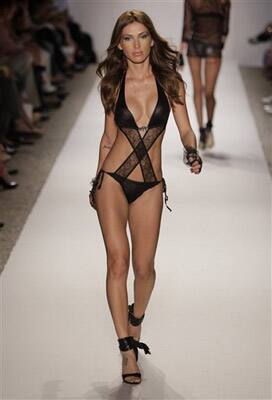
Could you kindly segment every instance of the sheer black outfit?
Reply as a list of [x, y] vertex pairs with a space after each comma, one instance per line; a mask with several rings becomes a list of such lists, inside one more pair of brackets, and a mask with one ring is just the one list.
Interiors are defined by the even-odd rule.
[[193, 57], [216, 57], [220, 58], [224, 43], [225, 38], [228, 34], [230, 5], [230, 0], [185, 0], [184, 7], [184, 23], [183, 28], [182, 41], [188, 42], [188, 50], [187, 55]]

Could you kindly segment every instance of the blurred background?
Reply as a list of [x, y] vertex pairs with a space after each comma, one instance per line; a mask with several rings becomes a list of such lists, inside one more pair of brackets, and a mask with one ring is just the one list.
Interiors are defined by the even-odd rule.
[[[156, 27], [163, 37], [167, 38], [171, 44], [178, 47], [180, 41], [183, 19], [184, 1], [98, 1], [70, 0], [69, 5], [72, 14], [95, 39], [95, 48], [99, 57], [103, 56], [109, 42], [113, 24], [114, 24], [118, 16], [126, 9], [141, 9], [147, 13], [153, 21]], [[249, 66], [262, 66], [264, 48], [267, 48], [267, 43], [262, 44], [253, 48], [248, 42], [248, 38], [258, 33], [265, 27], [272, 17], [272, 2], [268, 0], [232, 0], [231, 9], [230, 27], [228, 41], [224, 54], [225, 59], [235, 59], [239, 64]]]

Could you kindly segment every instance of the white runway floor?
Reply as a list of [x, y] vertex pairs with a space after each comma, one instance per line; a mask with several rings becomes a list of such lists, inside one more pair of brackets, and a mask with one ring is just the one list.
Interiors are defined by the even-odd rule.
[[[224, 63], [217, 89], [218, 105], [215, 122], [216, 147], [203, 155], [204, 161], [203, 173], [199, 176], [192, 175], [181, 161], [182, 151], [178, 133], [171, 115], [163, 145], [164, 159], [164, 173], [168, 186], [169, 204], [174, 210], [170, 213], [164, 208], [160, 240], [156, 259], [157, 281], [146, 316], [142, 338], [151, 348], [152, 356], [141, 356], [140, 365], [143, 371], [143, 381], [140, 386], [132, 387], [121, 383], [120, 369], [121, 359], [105, 297], [105, 256], [101, 233], [95, 213], [88, 204], [89, 181], [95, 172], [100, 138], [103, 126], [103, 113], [96, 87], [91, 92], [28, 219], [1, 277], [2, 337], [2, 399], [202, 399], [270, 399], [270, 361], [271, 357], [270, 338], [271, 331], [270, 318], [271, 295], [270, 288], [270, 178], [237, 65], [230, 63]], [[190, 78], [186, 69], [183, 77], [188, 83], [188, 104], [193, 126], [196, 127], [192, 103]], [[129, 277], [130, 301], [132, 292], [132, 273]]]

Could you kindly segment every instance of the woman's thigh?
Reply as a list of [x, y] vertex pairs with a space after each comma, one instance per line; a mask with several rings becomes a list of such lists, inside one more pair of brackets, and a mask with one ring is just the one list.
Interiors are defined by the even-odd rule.
[[205, 60], [205, 91], [207, 95], [211, 95], [214, 92], [217, 80], [221, 65], [221, 58], [209, 57]]
[[190, 68], [191, 73], [193, 81], [194, 89], [196, 90], [200, 90], [202, 89], [201, 72], [201, 58], [199, 57], [188, 57], [188, 61]]
[[143, 193], [136, 201], [130, 204], [128, 220], [129, 220], [129, 226], [131, 234], [132, 248], [132, 259], [134, 268], [143, 265], [148, 265], [152, 264], [155, 257], [156, 250], [159, 236], [161, 219], [163, 204], [163, 200], [162, 183], [161, 183]]
[[129, 259], [129, 245], [126, 230], [128, 218], [128, 204], [121, 187], [120, 184], [111, 177], [105, 173], [101, 187], [102, 188], [96, 190], [95, 195], [95, 200], [98, 217], [108, 257], [115, 258], [119, 257]]

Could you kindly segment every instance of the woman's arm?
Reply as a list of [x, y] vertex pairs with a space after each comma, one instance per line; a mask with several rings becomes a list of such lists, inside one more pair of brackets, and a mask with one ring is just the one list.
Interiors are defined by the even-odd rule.
[[186, 105], [184, 84], [179, 81], [179, 95], [181, 100], [183, 104], [175, 103], [172, 109], [173, 114], [177, 127], [179, 131], [181, 141], [185, 149], [185, 156], [187, 157], [188, 165], [190, 165], [192, 172], [196, 173], [200, 173], [202, 161], [197, 152], [197, 142], [196, 137], [193, 131], [190, 123]]
[[99, 157], [97, 171], [96, 175], [97, 175], [101, 168], [105, 160], [115, 141], [117, 134], [117, 130], [118, 130], [114, 120], [114, 116], [113, 112], [108, 113], [110, 114], [105, 114], [105, 120], [104, 131], [100, 142], [99, 151]]
[[191, 5], [189, 1], [190, 0], [185, 0], [184, 5], [184, 10], [183, 27], [181, 43], [181, 52], [185, 52], [188, 43], [192, 36], [193, 30], [193, 14]]
[[229, 31], [229, 24], [230, 10], [231, 4], [230, 0], [224, 0], [223, 3], [223, 15], [224, 19], [223, 21], [222, 38], [222, 44], [224, 45], [227, 36]]

